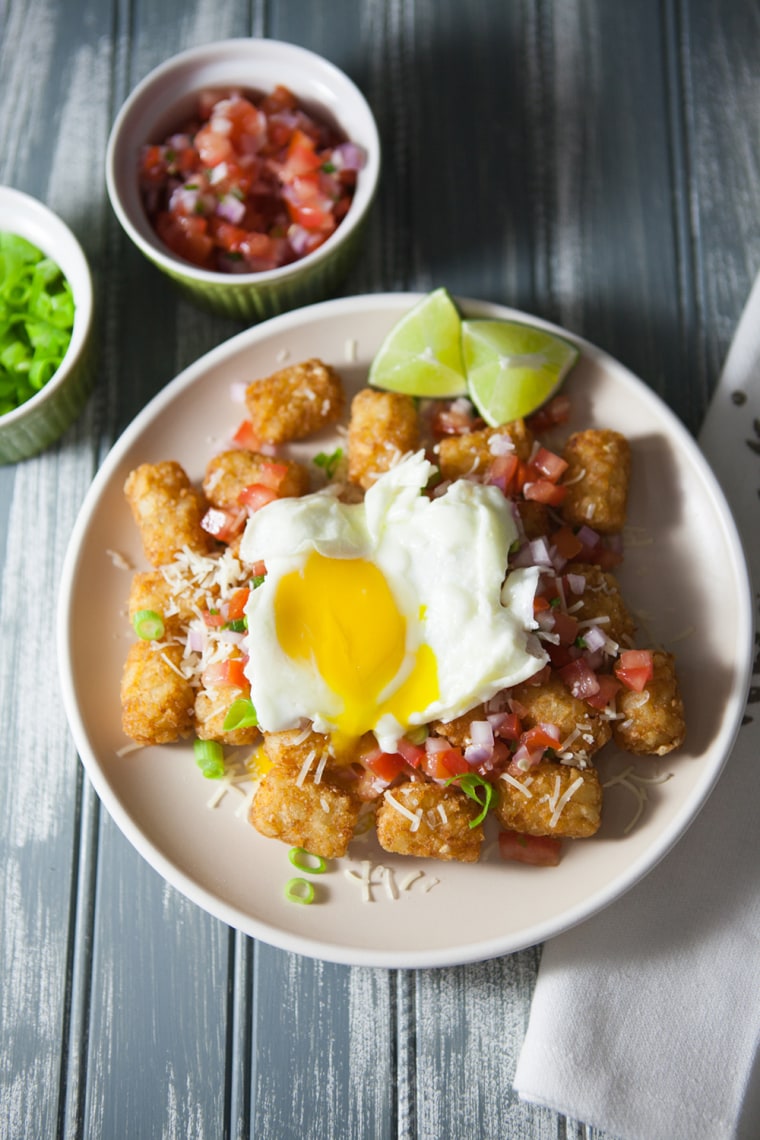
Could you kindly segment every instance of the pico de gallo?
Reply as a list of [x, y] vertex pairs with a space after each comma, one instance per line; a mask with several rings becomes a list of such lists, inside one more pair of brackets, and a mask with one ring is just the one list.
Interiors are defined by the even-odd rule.
[[363, 150], [326, 122], [305, 111], [290, 90], [280, 85], [264, 97], [239, 90], [203, 92], [199, 95], [196, 114], [163, 141], [142, 147], [139, 165], [139, 183], [144, 208], [159, 238], [175, 255], [204, 269], [229, 273], [263, 272], [297, 261], [317, 249], [333, 233], [348, 211], [365, 157]]

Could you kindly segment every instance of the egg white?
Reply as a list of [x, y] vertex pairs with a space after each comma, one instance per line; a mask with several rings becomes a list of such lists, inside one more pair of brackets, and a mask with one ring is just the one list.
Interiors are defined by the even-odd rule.
[[[404, 661], [389, 689], [406, 680], [422, 642], [430, 646], [437, 664], [438, 696], [408, 716], [408, 725], [421, 725], [434, 719], [451, 720], [504, 688], [531, 677], [545, 662], [546, 656], [531, 631], [535, 628], [532, 605], [538, 578], [537, 568], [517, 569], [504, 580], [509, 548], [517, 534], [510, 507], [499, 489], [459, 479], [441, 496], [431, 499], [421, 493], [435, 470], [421, 452], [401, 460], [369, 489], [362, 504], [343, 504], [329, 488], [311, 495], [275, 501], [256, 513], [248, 522], [241, 546], [241, 557], [247, 562], [264, 561], [268, 570], [264, 583], [251, 593], [247, 609], [249, 661], [246, 670], [260, 725], [266, 731], [282, 731], [312, 721], [317, 731], [332, 732], [343, 707], [343, 695], [332, 691], [313, 664], [289, 657], [278, 639], [274, 601], [283, 576], [302, 569], [311, 552], [333, 559], [359, 558], [372, 563], [381, 571], [407, 624]], [[380, 712], [372, 727], [382, 749], [392, 751], [407, 726]]]

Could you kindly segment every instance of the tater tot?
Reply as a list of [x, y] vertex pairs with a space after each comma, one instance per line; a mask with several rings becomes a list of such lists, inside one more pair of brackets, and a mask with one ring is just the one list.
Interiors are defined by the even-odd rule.
[[154, 464], [142, 464], [130, 473], [124, 487], [125, 494], [140, 532], [146, 558], [154, 567], [170, 563], [184, 546], [199, 554], [206, 554], [214, 549], [213, 539], [201, 527], [201, 520], [205, 512], [206, 504], [201, 494], [195, 490], [183, 468], [176, 461], [167, 461]]
[[479, 807], [457, 788], [410, 781], [387, 790], [377, 810], [377, 836], [381, 847], [390, 852], [449, 861], [478, 862], [483, 836], [482, 826], [469, 827], [480, 811]]
[[587, 525], [602, 535], [619, 533], [625, 525], [631, 460], [629, 443], [623, 435], [611, 430], [590, 429], [571, 435], [562, 454], [569, 466], [562, 480], [568, 490], [560, 511], [569, 525]]
[[408, 395], [365, 388], [353, 398], [348, 429], [348, 475], [351, 482], [358, 484], [366, 490], [404, 455], [419, 448], [420, 439], [418, 416], [414, 400]]
[[511, 697], [517, 702], [523, 728], [529, 728], [539, 724], [554, 724], [559, 730], [561, 753], [562, 757], [582, 764], [609, 741], [611, 734], [609, 722], [583, 701], [573, 696], [559, 677], [552, 673], [547, 679], [537, 683], [525, 682], [511, 689]]
[[476, 721], [482, 721], [486, 719], [486, 713], [484, 704], [479, 704], [460, 716], [448, 722], [436, 721], [431, 723], [430, 728], [432, 733], [446, 738], [452, 746], [464, 749], [472, 743], [471, 736], [471, 724]]
[[222, 509], [238, 507], [239, 495], [245, 488], [278, 474], [273, 468], [282, 468], [282, 479], [277, 489], [279, 497], [297, 497], [309, 492], [309, 473], [305, 467], [293, 460], [281, 459], [274, 460], [266, 456], [241, 449], [233, 449], [217, 454], [207, 464], [203, 482], [203, 489], [208, 501], [214, 506]]
[[249, 385], [246, 391], [246, 404], [254, 433], [259, 440], [275, 444], [303, 438], [339, 420], [342, 416], [345, 399], [341, 380], [336, 370], [316, 359], [312, 359], [287, 367]]
[[150, 642], [140, 641], [131, 645], [124, 665], [121, 684], [122, 726], [126, 735], [140, 744], [149, 745], [169, 743], [190, 732], [193, 726], [194, 689], [178, 670], [183, 656], [182, 645], [168, 644], [159, 647]]
[[249, 726], [228, 730], [224, 729], [224, 721], [234, 701], [246, 695], [234, 686], [226, 685], [201, 689], [196, 695], [195, 704], [195, 730], [198, 738], [236, 746], [253, 744], [259, 739], [259, 729], [255, 726]]
[[626, 648], [632, 646], [636, 628], [636, 624], [622, 597], [617, 580], [612, 573], [604, 571], [596, 565], [577, 563], [570, 568], [572, 574], [585, 579], [584, 589], [579, 598], [567, 591], [567, 602], [575, 618], [581, 622], [596, 621], [599, 627], [609, 639]]
[[288, 844], [302, 847], [311, 853], [326, 858], [337, 858], [345, 855], [361, 808], [361, 801], [350, 792], [336, 786], [324, 778], [317, 783], [311, 771], [301, 782], [297, 782], [290, 767], [276, 764], [265, 776], [254, 798], [249, 811], [249, 822], [264, 836], [278, 839]]
[[619, 719], [614, 723], [613, 732], [615, 743], [625, 751], [643, 755], [665, 755], [682, 744], [685, 736], [684, 708], [675, 671], [675, 660], [672, 654], [657, 650], [653, 654], [654, 674], [641, 693], [625, 689], [617, 695], [617, 708], [623, 719]]
[[129, 619], [132, 624], [137, 613], [143, 610], [151, 610], [159, 614], [164, 622], [166, 636], [179, 636], [183, 631], [187, 623], [195, 615], [190, 594], [176, 594], [160, 570], [134, 573], [132, 580], [129, 597]]
[[458, 435], [454, 435], [442, 438], [436, 447], [442, 479], [455, 479], [473, 475], [482, 475], [492, 462], [498, 452], [498, 445], [490, 441], [495, 437], [506, 436], [513, 446], [515, 454], [524, 461], [530, 457], [533, 441], [533, 435], [521, 419], [503, 425], [497, 428], [486, 428]]
[[499, 797], [495, 815], [505, 828], [529, 835], [583, 838], [591, 836], [598, 830], [601, 820], [602, 790], [597, 771], [592, 768], [579, 769], [571, 766], [543, 760], [524, 774], [501, 776], [498, 782]]

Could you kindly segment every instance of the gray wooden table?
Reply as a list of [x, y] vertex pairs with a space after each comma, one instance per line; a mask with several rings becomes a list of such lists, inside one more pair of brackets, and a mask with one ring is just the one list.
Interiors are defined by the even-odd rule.
[[347, 293], [448, 286], [454, 293], [503, 302], [561, 323], [612, 353], [650, 384], [696, 433], [760, 257], [760, 5], [751, 0], [160, 0], [0, 0], [0, 181], [46, 200], [72, 226], [86, 248], [96, 281], [100, 364], [97, 388], [82, 418], [58, 445], [39, 457], [0, 470], [0, 712], [4, 744], [0, 772], [0, 1136], [5, 1137], [261, 1137], [269, 1140], [416, 1137], [438, 1140], [597, 1136], [593, 1129], [518, 1102], [511, 1087], [540, 957], [540, 947], [476, 966], [413, 972], [350, 968], [302, 959], [237, 934], [176, 893], [133, 851], [99, 804], [76, 757], [57, 690], [52, 627], [63, 553], [86, 489], [110, 445], [141, 407], [183, 367], [241, 327], [194, 311], [128, 244], [106, 202], [103, 171], [107, 136], [116, 111], [135, 82], [174, 51], [213, 39], [250, 34], [290, 40], [327, 55], [361, 86], [377, 115], [384, 143], [384, 175], [364, 258], [345, 287]]

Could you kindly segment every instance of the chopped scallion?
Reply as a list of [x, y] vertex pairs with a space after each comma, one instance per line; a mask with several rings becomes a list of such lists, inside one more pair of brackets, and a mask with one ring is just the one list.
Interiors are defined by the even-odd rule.
[[327, 862], [323, 857], [309, 852], [302, 847], [297, 846], [290, 849], [288, 854], [290, 862], [299, 870], [314, 874], [323, 874], [327, 869]]
[[284, 891], [285, 896], [288, 901], [304, 905], [311, 904], [315, 897], [315, 890], [313, 885], [305, 879], [298, 877], [294, 877], [287, 881]]
[[314, 456], [313, 461], [314, 464], [324, 470], [328, 479], [333, 477], [342, 458], [343, 454], [343, 449], [339, 447], [331, 454], [321, 452]]
[[218, 742], [214, 741], [196, 739], [194, 743], [194, 754], [196, 762], [204, 777], [210, 779], [221, 779], [225, 773], [224, 755], [222, 747]]
[[165, 628], [163, 619], [159, 613], [150, 609], [145, 609], [136, 612], [133, 618], [133, 627], [137, 636], [143, 640], [159, 640], [164, 636]]
[[258, 726], [258, 720], [256, 711], [250, 698], [241, 697], [233, 701], [225, 717], [223, 724], [224, 731], [233, 731], [241, 728]]
[[[456, 782], [466, 795], [478, 804], [483, 810], [469, 824], [469, 828], [474, 828], [484, 821], [490, 808], [494, 793], [493, 785], [482, 777], [475, 773], [466, 773], [460, 776], [451, 777], [445, 781], [446, 785]], [[479, 793], [482, 788], [482, 799]]]

